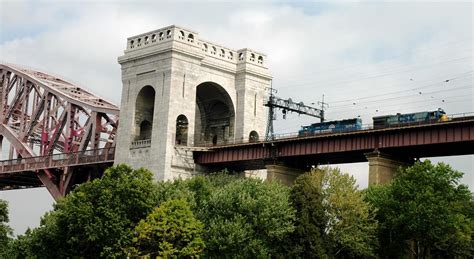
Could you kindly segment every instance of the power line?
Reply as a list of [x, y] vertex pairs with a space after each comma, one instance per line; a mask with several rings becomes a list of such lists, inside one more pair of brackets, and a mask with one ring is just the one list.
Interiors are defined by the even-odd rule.
[[465, 89], [472, 89], [473, 85], [462, 85], [464, 86], [454, 87], [449, 89], [437, 90], [438, 91], [422, 92], [420, 91], [414, 95], [410, 95], [398, 96], [387, 98], [362, 102], [354, 102], [351, 104], [342, 105], [338, 106], [334, 106], [332, 107], [337, 109], [335, 110], [339, 110], [337, 108], [353, 107], [357, 105], [372, 103], [383, 102], [400, 99], [402, 98], [419, 97], [420, 95], [424, 95], [425, 96], [429, 94], [434, 94], [438, 93], [447, 92], [457, 91]]
[[463, 57], [444, 61], [433, 64], [425, 65], [416, 68], [401, 70], [396, 70], [385, 72], [387, 71], [381, 71], [384, 73], [379, 74], [369, 75], [365, 77], [354, 79], [349, 79], [334, 81], [333, 83], [329, 82], [329, 83], [322, 81], [317, 82], [313, 82], [294, 84], [287, 84], [279, 88], [281, 89], [288, 88], [299, 87], [303, 86], [303, 88], [310, 87], [317, 85], [332, 86], [332, 87], [344, 84], [345, 86], [349, 83], [371, 79], [379, 78], [401, 73], [427, 69], [433, 66], [440, 65], [452, 62], [468, 61], [474, 57], [474, 56], [469, 56], [467, 57]]
[[[433, 87], [445, 86], [445, 83], [450, 82], [451, 82], [458, 79], [471, 77], [474, 75], [468, 75], [473, 73], [474, 71], [469, 71], [461, 74], [459, 75], [464, 75], [466, 76], [448, 77], [441, 77], [444, 79], [436, 81], [432, 83], [420, 86], [413, 88], [392, 92], [363, 97], [357, 98], [348, 99], [336, 101], [332, 101], [331, 103], [351, 102], [374, 98], [383, 96], [388, 95], [410, 91]], [[394, 85], [388, 86], [391, 88], [404, 86], [401, 84], [396, 84], [398, 85]], [[378, 90], [389, 88], [387, 87], [385, 88], [378, 88]], [[431, 80], [424, 80], [427, 81], [433, 81]], [[442, 85], [437, 85], [439, 84], [444, 84]], [[423, 82], [425, 81], [420, 81]]]
[[[468, 47], [472, 54], [472, 45], [468, 41], [472, 42], [474, 37], [469, 37], [471, 38], [466, 38], [458, 40], [453, 40], [440, 43], [437, 46], [425, 48], [420, 48], [410, 49], [406, 50], [400, 54], [395, 56], [389, 57], [384, 60], [380, 62], [376, 62], [376, 66], [384, 66], [384, 63], [392, 62], [398, 58], [406, 56], [414, 53], [421, 54], [426, 54], [426, 50], [431, 50], [427, 53], [434, 51], [439, 52], [445, 48], [442, 47], [450, 47], [449, 50], [454, 49], [458, 50], [460, 48], [455, 48], [451, 47], [465, 42], [469, 43]], [[364, 62], [360, 62], [349, 66], [341, 67], [336, 67], [325, 69], [318, 70], [318, 72], [338, 71], [342, 71], [350, 69], [355, 67], [358, 68], [362, 65], [368, 64]], [[306, 76], [310, 76], [310, 77], [314, 76], [314, 73], [304, 73], [302, 74], [296, 74], [287, 78], [291, 79], [295, 78], [299, 79]]]

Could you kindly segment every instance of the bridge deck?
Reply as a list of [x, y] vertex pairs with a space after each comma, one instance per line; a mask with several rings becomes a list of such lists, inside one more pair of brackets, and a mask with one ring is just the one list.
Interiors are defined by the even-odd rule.
[[[237, 170], [264, 168], [265, 159], [277, 159], [293, 164], [305, 165], [315, 163], [336, 163], [365, 161], [364, 152], [370, 152], [376, 149], [385, 150], [396, 155], [404, 155], [410, 157], [424, 157], [429, 156], [474, 154], [474, 116], [464, 116], [447, 121], [426, 124], [408, 125], [379, 129], [366, 129], [352, 132], [326, 133], [309, 136], [286, 135], [272, 141], [263, 142], [231, 143], [219, 146], [193, 147], [187, 147], [195, 153], [194, 158], [196, 163], [212, 167], [228, 167]], [[115, 148], [105, 148], [79, 152], [55, 154], [48, 156], [42, 156], [0, 161], [0, 188], [4, 189], [13, 186], [21, 186], [25, 188], [42, 186], [42, 182], [37, 177], [37, 171], [47, 169], [52, 170], [70, 167], [80, 167], [96, 165], [113, 165]]]

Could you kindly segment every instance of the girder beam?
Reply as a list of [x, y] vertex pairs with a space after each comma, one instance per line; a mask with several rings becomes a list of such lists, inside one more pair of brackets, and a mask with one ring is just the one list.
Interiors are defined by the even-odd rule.
[[[58, 153], [68, 154], [73, 152], [90, 150], [104, 147], [108, 148], [113, 147], [117, 126], [117, 121], [110, 118], [118, 116], [119, 110], [117, 106], [77, 86], [59, 78], [40, 72], [11, 65], [0, 64], [0, 137], [7, 140], [10, 144], [9, 159], [34, 157], [40, 155], [52, 155]], [[52, 163], [53, 168], [36, 170], [36, 175], [47, 188], [55, 199], [67, 194], [75, 170], [69, 166], [55, 167]], [[105, 138], [100, 137], [105, 134]]]

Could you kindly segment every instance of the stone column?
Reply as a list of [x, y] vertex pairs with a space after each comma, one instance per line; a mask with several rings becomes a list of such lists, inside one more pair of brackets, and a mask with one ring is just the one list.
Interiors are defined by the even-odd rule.
[[304, 173], [304, 171], [299, 169], [288, 167], [284, 165], [278, 164], [270, 164], [265, 166], [267, 170], [267, 181], [278, 181], [285, 185], [290, 186], [293, 184], [295, 179], [300, 175]]
[[390, 182], [393, 178], [400, 167], [405, 167], [411, 165], [407, 160], [403, 161], [399, 159], [389, 155], [375, 151], [376, 152], [366, 153], [365, 155], [369, 163], [369, 185], [380, 184], [386, 184]]

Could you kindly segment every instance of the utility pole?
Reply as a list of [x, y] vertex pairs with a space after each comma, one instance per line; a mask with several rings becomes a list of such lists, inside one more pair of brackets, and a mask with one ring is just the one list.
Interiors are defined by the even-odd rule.
[[272, 104], [274, 100], [274, 93], [277, 93], [277, 90], [272, 88], [272, 80], [270, 88], [266, 88], [269, 92], [269, 97], [268, 102], [264, 105], [268, 107], [268, 117], [266, 131], [265, 137], [265, 141], [269, 141], [274, 139], [274, 135], [273, 120], [275, 120], [274, 107]]
[[318, 101], [319, 106], [320, 104], [321, 115], [320, 122], [324, 122], [324, 110], [329, 107], [329, 104], [324, 102], [324, 98], [325, 96], [323, 93], [322, 97], [322, 101]]
[[[266, 88], [269, 90], [269, 100], [263, 105], [269, 107], [266, 133], [265, 137], [265, 141], [269, 141], [274, 140], [274, 133], [273, 122], [275, 119], [275, 114], [274, 112], [275, 108], [281, 109], [283, 112], [283, 117], [285, 120], [287, 112], [293, 112], [318, 118], [320, 118], [322, 122], [324, 119], [324, 110], [309, 106], [306, 105], [302, 102], [297, 103], [292, 101], [292, 99], [290, 98], [286, 100], [278, 97], [273, 94], [278, 92], [274, 88], [273, 90], [272, 83], [270, 88]], [[324, 108], [326, 104], [323, 99], [321, 107]]]

